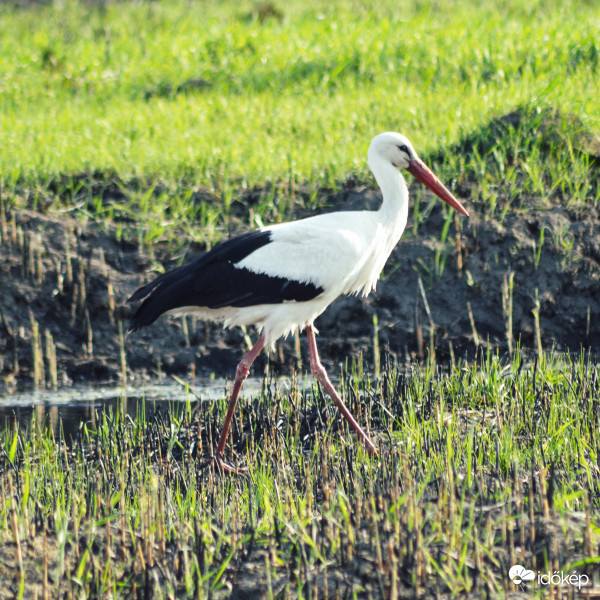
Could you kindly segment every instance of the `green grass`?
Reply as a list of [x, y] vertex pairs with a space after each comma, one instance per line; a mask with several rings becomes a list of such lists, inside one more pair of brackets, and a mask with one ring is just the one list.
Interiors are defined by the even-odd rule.
[[[489, 354], [473, 365], [460, 363], [445, 373], [427, 366], [400, 370], [387, 364], [379, 381], [372, 381], [357, 368], [345, 374], [342, 387], [349, 404], [381, 446], [381, 459], [370, 458], [320, 392], [266, 390], [258, 398], [242, 403], [234, 421], [232, 459], [249, 465], [247, 476], [222, 476], [200, 466], [216, 440], [225, 403], [188, 403], [148, 418], [106, 414], [81, 429], [74, 445], [32, 420], [30, 427], [5, 431], [0, 456], [0, 532], [4, 596], [23, 585], [29, 598], [45, 584], [49, 597], [83, 597], [222, 598], [245, 591], [252, 597], [310, 598], [325, 597], [467, 597], [503, 597], [516, 589], [506, 576], [508, 567], [518, 563], [540, 572], [586, 573], [592, 580], [600, 536], [600, 490], [598, 425], [600, 396], [598, 365], [586, 359], [545, 354], [531, 364], [519, 350], [509, 364]], [[18, 538], [21, 550], [21, 579], [15, 542]]]
[[[92, 6], [69, 2], [18, 9], [0, 6], [0, 192], [2, 208], [68, 209], [146, 243], [214, 242], [236, 217], [236, 198], [251, 194], [254, 204], [242, 212], [249, 225], [290, 218], [303, 202], [304, 210], [328, 202], [327, 192], [369, 179], [365, 156], [370, 137], [383, 130], [402, 130], [455, 191], [492, 218], [558, 202], [582, 210], [600, 203], [600, 186], [585, 132], [600, 130], [599, 84], [600, 24], [594, 2], [459, 2], [437, 5], [387, 0], [375, 2], [289, 2], [277, 5], [281, 15], [262, 20], [254, 2], [129, 2]], [[225, 598], [233, 588], [272, 597], [340, 597], [502, 596], [514, 590], [505, 573], [516, 562], [538, 571], [591, 572], [598, 558], [600, 493], [598, 431], [600, 392], [596, 362], [547, 354], [528, 364], [518, 349], [510, 363], [491, 356], [441, 372], [427, 365], [406, 370], [384, 367], [381, 380], [373, 381], [358, 368], [342, 374], [345, 399], [382, 448], [381, 460], [369, 458], [320, 394], [268, 392], [239, 408], [232, 433], [233, 457], [249, 465], [249, 475], [229, 479], [199, 467], [218, 435], [225, 403], [188, 405], [149, 418], [107, 414], [85, 427], [71, 447], [58, 432], [36, 425], [4, 432], [0, 444], [0, 597]], [[535, 239], [534, 260], [539, 261], [549, 243], [568, 251], [574, 240], [556, 230]], [[432, 210], [416, 193], [413, 204], [413, 232]], [[519, 107], [522, 120], [511, 128], [494, 119]], [[435, 277], [444, 271], [446, 257], [440, 250], [430, 268]]]
[[[515, 168], [526, 173], [529, 188], [542, 198], [562, 185], [575, 201], [598, 201], [598, 191], [584, 188], [590, 166], [577, 159], [576, 176], [546, 164], [533, 145], [511, 167], [495, 152], [496, 168], [484, 157], [456, 155], [453, 149], [466, 137], [517, 106], [552, 106], [580, 117], [585, 128], [600, 129], [600, 111], [597, 100], [600, 27], [594, 3], [570, 1], [552, 5], [542, 1], [501, 3], [464, 1], [439, 5], [379, 0], [375, 2], [290, 2], [278, 6], [282, 18], [260, 19], [254, 2], [187, 2], [117, 3], [99, 7], [70, 2], [19, 10], [0, 8], [0, 178], [13, 203], [82, 205], [95, 217], [113, 220], [134, 217], [148, 226], [142, 237], [149, 241], [165, 235], [175, 222], [208, 228], [199, 238], [211, 239], [213, 227], [227, 225], [230, 202], [245, 188], [258, 188], [266, 196], [255, 212], [257, 218], [283, 219], [291, 216], [286, 204], [271, 212], [274, 186], [284, 198], [293, 195], [296, 186], [335, 189], [349, 179], [369, 180], [365, 157], [370, 138], [384, 129], [406, 132], [425, 156], [444, 156], [438, 167], [446, 181], [478, 178], [473, 200], [493, 204], [505, 180], [512, 195], [518, 188], [511, 183]], [[213, 207], [201, 208], [189, 196], [199, 188], [217, 194]], [[106, 186], [121, 188], [122, 198], [104, 197]]]

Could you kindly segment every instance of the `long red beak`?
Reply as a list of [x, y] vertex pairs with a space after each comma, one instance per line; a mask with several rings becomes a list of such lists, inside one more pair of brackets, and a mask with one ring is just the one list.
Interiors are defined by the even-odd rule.
[[411, 161], [407, 170], [441, 199], [464, 215], [469, 217], [469, 214], [463, 206], [443, 184], [421, 160], [415, 157]]

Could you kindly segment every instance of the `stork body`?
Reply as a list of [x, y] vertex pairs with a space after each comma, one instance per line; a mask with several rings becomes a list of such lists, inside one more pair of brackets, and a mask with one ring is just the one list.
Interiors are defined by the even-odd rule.
[[336, 212], [262, 228], [225, 241], [194, 261], [162, 275], [136, 291], [128, 301], [145, 299], [131, 320], [130, 331], [151, 324], [161, 314], [193, 314], [203, 319], [221, 322], [227, 327], [254, 324], [261, 332], [259, 340], [238, 366], [229, 408], [215, 457], [219, 465], [228, 470], [232, 470], [222, 459], [227, 436], [239, 392], [253, 361], [265, 345], [270, 346], [279, 338], [299, 329], [307, 331], [312, 371], [370, 451], [376, 453], [374, 445], [353, 418], [331, 384], [319, 360], [313, 324], [316, 318], [338, 297], [348, 294], [369, 294], [373, 289], [388, 258], [404, 231], [408, 215], [408, 192], [406, 183], [398, 168], [407, 169], [442, 199], [467, 216], [466, 210], [420, 160], [406, 137], [395, 133], [384, 133], [373, 138], [368, 155], [369, 165], [382, 191], [383, 201], [379, 210]]

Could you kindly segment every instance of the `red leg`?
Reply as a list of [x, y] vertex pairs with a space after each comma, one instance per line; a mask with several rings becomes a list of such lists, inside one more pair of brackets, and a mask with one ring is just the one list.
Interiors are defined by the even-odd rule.
[[236, 469], [224, 462], [223, 458], [226, 442], [231, 425], [239, 394], [244, 381], [247, 377], [252, 364], [263, 348], [265, 343], [264, 335], [262, 335], [250, 351], [244, 357], [238, 365], [236, 371], [236, 375], [231, 396], [229, 403], [227, 412], [216, 450], [215, 459], [221, 468], [229, 472], [236, 472]]
[[371, 454], [378, 454], [377, 450], [369, 438], [356, 421], [350, 412], [347, 408], [331, 383], [318, 355], [315, 334], [313, 328], [309, 324], [306, 328], [309, 346], [311, 370], [318, 381], [325, 389], [351, 427], [362, 440]]

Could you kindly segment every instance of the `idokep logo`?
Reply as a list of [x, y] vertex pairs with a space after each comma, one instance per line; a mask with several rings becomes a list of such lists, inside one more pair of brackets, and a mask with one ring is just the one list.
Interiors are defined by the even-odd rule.
[[533, 582], [543, 586], [553, 585], [560, 586], [564, 586], [568, 585], [577, 587], [579, 589], [589, 583], [589, 577], [585, 574], [579, 575], [575, 572], [566, 575], [563, 571], [556, 571], [548, 573], [537, 572], [537, 578], [534, 571], [526, 569], [523, 565], [512, 565], [508, 572], [509, 577], [514, 584], [521, 587], [525, 582]]
[[520, 585], [527, 581], [531, 581], [535, 579], [535, 573], [532, 571], [527, 569], [521, 565], [512, 565], [508, 573], [510, 578], [515, 585]]

